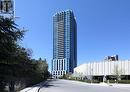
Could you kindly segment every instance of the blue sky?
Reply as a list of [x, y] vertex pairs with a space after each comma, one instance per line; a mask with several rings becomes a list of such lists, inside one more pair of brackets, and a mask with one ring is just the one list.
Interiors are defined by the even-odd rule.
[[26, 32], [26, 33], [25, 37], [22, 42], [22, 45], [27, 48], [31, 48], [33, 51], [33, 58], [37, 58], [42, 57], [43, 59], [46, 58], [49, 64], [49, 66], [52, 58], [52, 47], [53, 37], [52, 33], [53, 31], [52, 18], [53, 14], [54, 14], [59, 11], [69, 9], [73, 10], [74, 13], [76, 18], [77, 24], [78, 39], [77, 41], [78, 49], [77, 47], [78, 55], [78, 65], [79, 65], [86, 62], [103, 60], [105, 56], [118, 54], [119, 55], [119, 59], [124, 59], [122, 60], [130, 59], [130, 0], [15, 0], [16, 8], [16, 17], [21, 17], [15, 20], [21, 27], [26, 27], [24, 28], [30, 31]]

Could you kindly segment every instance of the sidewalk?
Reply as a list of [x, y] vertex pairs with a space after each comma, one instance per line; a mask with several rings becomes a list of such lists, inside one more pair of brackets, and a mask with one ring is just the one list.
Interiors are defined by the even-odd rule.
[[130, 84], [109, 84], [109, 86], [110, 86], [123, 89], [130, 90]]
[[42, 82], [31, 87], [28, 87], [20, 91], [21, 92], [38, 92], [40, 88], [46, 84], [47, 82], [48, 84], [48, 80], [44, 82]]
[[130, 90], [130, 84], [121, 84], [117, 83], [119, 84], [115, 83], [102, 83], [104, 82], [100, 83], [86, 83], [84, 82], [71, 80], [71, 81], [81, 83], [79, 84], [88, 85], [97, 86], [101, 86], [112, 87], [125, 89]]
[[20, 91], [21, 92], [38, 92], [38, 91], [40, 87], [29, 87], [27, 88], [26, 88]]
[[109, 84], [112, 85], [114, 87], [129, 87], [130, 89], [130, 84]]
[[98, 85], [105, 85], [103, 86], [107, 85], [105, 86], [109, 85], [107, 86], [119, 87], [126, 87], [130, 88], [130, 84], [126, 84], [114, 83], [101, 83]]
[[122, 89], [130, 90], [130, 84], [122, 84], [112, 83], [106, 84], [108, 83], [101, 83], [98, 85], [105, 86], [109, 86]]

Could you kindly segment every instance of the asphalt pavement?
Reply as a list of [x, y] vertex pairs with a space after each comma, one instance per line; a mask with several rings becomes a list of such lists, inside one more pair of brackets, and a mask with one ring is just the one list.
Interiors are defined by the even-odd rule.
[[86, 83], [76, 81], [64, 80], [51, 80], [53, 81], [49, 81], [47, 84], [40, 88], [39, 92], [130, 92], [130, 88], [124, 89], [125, 88], [114, 87], [107, 85], [97, 85], [99, 84], [95, 85]]

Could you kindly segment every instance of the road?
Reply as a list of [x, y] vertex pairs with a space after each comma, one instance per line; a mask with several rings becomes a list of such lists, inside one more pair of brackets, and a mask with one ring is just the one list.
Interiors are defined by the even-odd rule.
[[62, 80], [53, 80], [49, 82], [40, 89], [39, 92], [130, 92], [130, 89], [117, 88], [110, 86], [105, 85], [107, 86], [104, 85], [96, 85], [80, 82], [76, 81]]

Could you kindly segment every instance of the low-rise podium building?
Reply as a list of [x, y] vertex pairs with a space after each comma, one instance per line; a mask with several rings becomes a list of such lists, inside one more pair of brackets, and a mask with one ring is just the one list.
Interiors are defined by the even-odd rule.
[[114, 76], [118, 74], [119, 76], [123, 76], [122, 79], [124, 78], [125, 79], [130, 79], [130, 61], [128, 60], [124, 61], [110, 61], [112, 62], [105, 61], [95, 62], [83, 64], [75, 68], [74, 69], [74, 75], [78, 77], [78, 76], [82, 77], [80, 76], [85, 77], [92, 76], [92, 77], [101, 81], [102, 81], [104, 76], [105, 76], [107, 80], [108, 79], [113, 78], [110, 76]]

